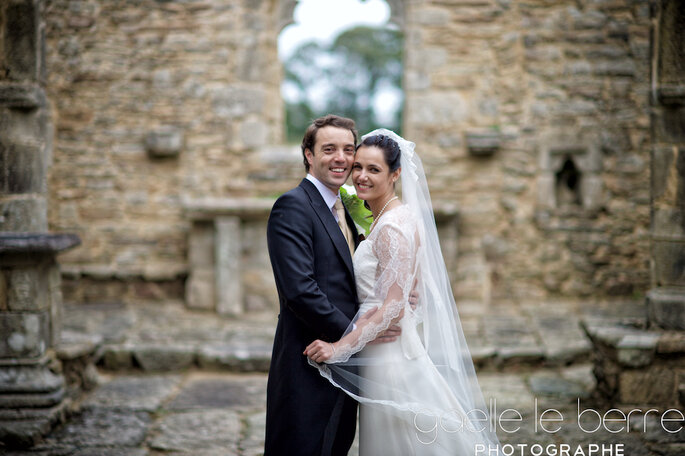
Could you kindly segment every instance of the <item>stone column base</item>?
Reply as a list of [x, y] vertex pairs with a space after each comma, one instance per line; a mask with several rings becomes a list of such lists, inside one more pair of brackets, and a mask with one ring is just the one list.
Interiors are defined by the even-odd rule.
[[19, 363], [8, 360], [0, 361], [0, 439], [8, 448], [23, 448], [33, 446], [58, 423], [64, 421], [71, 404], [70, 400], [66, 398], [66, 388], [64, 377], [52, 371], [52, 366], [58, 365], [52, 356], [45, 356], [40, 359], [32, 362], [23, 362]]

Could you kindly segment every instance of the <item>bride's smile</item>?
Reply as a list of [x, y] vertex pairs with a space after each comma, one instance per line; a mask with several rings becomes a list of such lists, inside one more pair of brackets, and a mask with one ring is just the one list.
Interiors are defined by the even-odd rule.
[[374, 216], [377, 216], [381, 208], [388, 200], [394, 196], [394, 184], [400, 174], [400, 167], [391, 172], [385, 158], [383, 149], [376, 146], [360, 146], [356, 153], [351, 175], [358, 197], [368, 202]]

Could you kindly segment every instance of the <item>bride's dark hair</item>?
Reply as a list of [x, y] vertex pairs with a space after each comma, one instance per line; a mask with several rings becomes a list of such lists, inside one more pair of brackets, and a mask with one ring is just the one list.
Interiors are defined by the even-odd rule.
[[373, 146], [378, 147], [383, 150], [386, 163], [389, 167], [391, 173], [400, 167], [401, 153], [400, 148], [397, 142], [388, 136], [384, 135], [374, 135], [365, 138], [357, 147], [357, 151], [361, 146]]
[[[386, 164], [389, 166], [389, 172], [391, 173], [399, 168], [400, 168], [401, 156], [401, 151], [397, 142], [388, 136], [380, 134], [379, 135], [367, 136], [356, 148], [356, 150], [363, 146], [370, 147], [374, 146], [380, 148], [383, 152]], [[370, 207], [367, 201], [364, 201], [364, 206], [370, 211]]]

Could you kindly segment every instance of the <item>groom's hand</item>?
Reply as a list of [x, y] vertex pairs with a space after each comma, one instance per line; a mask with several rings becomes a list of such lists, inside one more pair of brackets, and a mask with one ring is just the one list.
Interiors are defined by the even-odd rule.
[[418, 283], [418, 279], [417, 277], [414, 281], [412, 290], [410, 292], [408, 300], [412, 310], [415, 310], [417, 306], [419, 299], [419, 294], [417, 290]]
[[369, 343], [370, 345], [373, 344], [385, 343], [394, 342], [401, 334], [401, 329], [399, 325], [391, 325], [389, 328], [379, 334], [376, 339]]

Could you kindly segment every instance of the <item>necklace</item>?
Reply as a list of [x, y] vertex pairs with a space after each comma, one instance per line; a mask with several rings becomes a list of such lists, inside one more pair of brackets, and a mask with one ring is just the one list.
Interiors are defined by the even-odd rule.
[[379, 212], [377, 216], [375, 217], [373, 222], [369, 230], [370, 231], [373, 229], [376, 223], [380, 218], [384, 211], [390, 203], [391, 202], [399, 198], [397, 197], [399, 196], [394, 196], [388, 200]]

